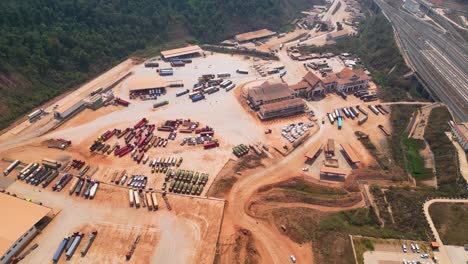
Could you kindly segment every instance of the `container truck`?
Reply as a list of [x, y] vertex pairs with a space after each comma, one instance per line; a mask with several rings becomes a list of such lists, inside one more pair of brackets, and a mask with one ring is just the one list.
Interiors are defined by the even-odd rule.
[[211, 141], [209, 142], [205, 142], [204, 145], [204, 149], [209, 149], [214, 148], [219, 146], [219, 143], [217, 142]]
[[64, 251], [67, 244], [70, 238], [71, 237], [65, 237], [60, 244], [58, 248], [54, 254], [52, 259], [54, 263], [57, 263], [59, 260], [61, 256]]
[[365, 116], [359, 120], [358, 121], [358, 125], [361, 125], [367, 121], [368, 117], [369, 116]]
[[72, 182], [69, 190], [69, 195], [72, 195], [75, 190], [77, 186], [79, 181], [80, 181], [80, 178], [76, 177], [75, 177]]
[[129, 201], [130, 207], [133, 207], [134, 203], [134, 193], [132, 189], [129, 189]]
[[181, 96], [189, 93], [189, 89], [186, 89], [186, 90], [176, 93], [176, 97], [180, 97]]
[[362, 108], [360, 106], [356, 106], [357, 109], [362, 113], [367, 116], [368, 115], [367, 111], [366, 111]]
[[28, 116], [29, 121], [32, 122], [39, 117], [44, 113], [44, 109], [41, 108], [41, 109], [36, 110], [30, 114]]
[[229, 73], [222, 72], [224, 73], [219, 73], [217, 74], [217, 78], [224, 78], [229, 77], [232, 75]]
[[91, 234], [82, 250], [81, 251], [81, 256], [84, 257], [87, 253], [92, 244], [96, 237], [98, 232], [95, 230], [91, 232]]
[[82, 233], [78, 233], [75, 237], [72, 244], [68, 250], [67, 249], [66, 256], [68, 260], [72, 257], [78, 246], [83, 236], [83, 234]]
[[196, 95], [191, 98], [192, 100], [192, 102], [196, 102], [201, 100], [206, 98], [205, 97], [205, 96], [201, 94], [197, 94], [199, 95]]
[[4, 171], [3, 173], [5, 177], [6, 176], [15, 168], [20, 164], [20, 161], [18, 160], [16, 160], [8, 166]]
[[92, 186], [90, 190], [89, 199], [93, 199], [94, 198], [96, 193], [99, 186], [99, 182], [96, 181], [93, 186]]
[[154, 189], [151, 193], [151, 197], [153, 205], [153, 208], [155, 211], [158, 210], [159, 206], [158, 208], [158, 203], [157, 199], [156, 194], [154, 191]]
[[136, 208], [140, 208], [140, 201], [139, 196], [137, 190], [134, 190], [133, 193], [134, 193], [135, 205]]
[[146, 192], [145, 194], [144, 192], [144, 197], [146, 201], [147, 207], [149, 211], [153, 210], [153, 205], [150, 192]]
[[338, 117], [337, 126], [338, 124], [338, 129], [341, 129], [342, 127], [342, 117]]
[[114, 102], [117, 104], [127, 107], [128, 107], [130, 103], [129, 102], [124, 100], [120, 98], [116, 98]]
[[358, 117], [359, 116], [359, 112], [353, 107], [350, 107], [350, 111], [356, 116], [354, 117]]
[[329, 113], [327, 113], [328, 118], [331, 124], [335, 123], [334, 122], [334, 119], [332, 115]]
[[379, 111], [375, 108], [376, 107], [372, 105], [368, 105], [368, 108], [376, 115], [380, 114], [379, 113]]
[[170, 102], [166, 100], [167, 101], [163, 101], [158, 103], [153, 104], [153, 108], [157, 108], [168, 104]]
[[349, 111], [346, 107], [344, 107], [342, 108], [343, 112], [348, 119], [350, 116], [350, 112], [349, 114], [350, 109]]
[[239, 74], [248, 74], [248, 70], [242, 69], [238, 69], [235, 71]]
[[225, 88], [226, 93], [227, 92], [233, 89], [234, 87], [235, 89], [235, 84], [232, 84], [228, 86]]

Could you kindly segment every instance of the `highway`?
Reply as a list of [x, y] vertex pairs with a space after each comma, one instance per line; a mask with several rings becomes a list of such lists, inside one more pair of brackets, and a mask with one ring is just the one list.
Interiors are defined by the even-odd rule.
[[[408, 60], [411, 68], [415, 71], [417, 75], [434, 99], [439, 100], [446, 104], [450, 109], [458, 120], [464, 122], [468, 122], [468, 45], [462, 39], [449, 22], [445, 23], [439, 23], [439, 26], [434, 25], [420, 19], [400, 9], [394, 8], [382, 0], [373, 0], [381, 9], [392, 25], [397, 35], [400, 47]], [[445, 19], [436, 14], [438, 22]]]

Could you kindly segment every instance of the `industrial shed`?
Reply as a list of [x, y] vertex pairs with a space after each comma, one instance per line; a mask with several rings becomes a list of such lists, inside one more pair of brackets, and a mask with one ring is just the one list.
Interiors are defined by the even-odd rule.
[[71, 100], [69, 101], [64, 104], [59, 106], [54, 112], [54, 116], [58, 119], [64, 119], [70, 116], [77, 111], [81, 109], [85, 106], [85, 104], [84, 100], [78, 97]]
[[129, 90], [130, 93], [141, 94], [147, 94], [151, 91], [149, 90], [154, 90], [158, 92], [159, 93], [164, 94], [166, 91], [167, 84], [165, 80], [160, 77], [156, 75], [152, 75], [150, 76], [134, 76], [130, 79], [128, 81], [127, 86]]
[[260, 110], [257, 113], [261, 120], [266, 120], [281, 117], [286, 117], [290, 116], [304, 113], [305, 109], [306, 109], [306, 105], [303, 99], [297, 98], [266, 104], [260, 106]]
[[0, 208], [2, 211], [0, 219], [0, 254], [1, 252], [0, 264], [8, 263], [11, 258], [19, 253], [34, 237], [38, 232], [38, 226], [47, 222], [47, 216], [51, 213], [51, 209], [16, 197], [2, 193], [0, 193]]
[[330, 177], [335, 178], [341, 180], [343, 180], [347, 174], [346, 171], [340, 168], [325, 167], [327, 166], [322, 165], [320, 169], [320, 175], [326, 177]]
[[255, 31], [249, 32], [248, 32], [236, 35], [235, 38], [238, 42], [242, 43], [244, 42], [253, 41], [265, 38], [272, 36], [276, 34], [276, 32], [271, 31], [267, 29], [263, 29]]
[[162, 51], [161, 54], [164, 60], [175, 59], [173, 58], [191, 57], [198, 56], [202, 53], [202, 49], [197, 45], [191, 45], [193, 46], [189, 46], [181, 48], [169, 50]]
[[340, 144], [343, 150], [344, 155], [347, 160], [352, 164], [354, 165], [360, 162], [360, 161], [354, 150], [351, 146], [351, 145], [347, 143], [342, 143], [344, 144]]
[[320, 154], [322, 149], [322, 145], [321, 144], [317, 144], [313, 146], [305, 153], [306, 161], [307, 162], [311, 162], [315, 161], [315, 160]]

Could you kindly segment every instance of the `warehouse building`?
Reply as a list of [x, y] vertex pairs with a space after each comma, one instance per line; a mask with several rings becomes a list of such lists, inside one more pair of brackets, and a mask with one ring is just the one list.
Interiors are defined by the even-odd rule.
[[343, 153], [348, 162], [352, 165], [358, 165], [356, 164], [361, 162], [360, 161], [356, 153], [352, 147], [349, 143], [343, 143], [341, 144], [340, 144], [343, 150]]
[[249, 103], [253, 109], [258, 110], [262, 104], [263, 105], [280, 102], [283, 101], [293, 99], [295, 98], [294, 91], [290, 89], [287, 84], [283, 83], [271, 83], [267, 81], [258, 86], [250, 88], [248, 91], [247, 98]]
[[308, 100], [319, 97], [324, 96], [325, 92], [325, 87], [321, 79], [314, 74], [314, 73], [310, 71], [304, 76], [302, 81], [294, 85], [289, 86], [289, 88], [293, 90], [295, 94], [296, 97], [300, 97], [305, 98]]
[[306, 105], [302, 98], [294, 98], [293, 99], [289, 99], [277, 102], [266, 104], [261, 105], [259, 110], [257, 114], [261, 120], [267, 120], [282, 117], [286, 117], [290, 116], [304, 113], [306, 109]]
[[8, 263], [11, 258], [19, 253], [35, 236], [39, 231], [48, 221], [52, 213], [51, 209], [13, 196], [2, 193], [0, 193], [0, 208], [3, 212], [0, 218], [0, 252], [1, 256], [0, 260], [0, 264]]
[[340, 168], [337, 168], [327, 167], [323, 165], [320, 168], [320, 175], [321, 179], [333, 180], [344, 181], [345, 178], [347, 174], [345, 170]]
[[186, 47], [175, 49], [163, 51], [161, 53], [163, 59], [166, 60], [174, 59], [179, 58], [184, 58], [200, 56], [203, 52], [201, 48], [197, 45], [192, 45]]
[[452, 121], [449, 121], [449, 125], [450, 125], [453, 136], [455, 137], [457, 141], [465, 152], [468, 152], [468, 123], [466, 122], [457, 124]]
[[352, 69], [345, 67], [341, 72], [337, 73], [332, 73], [322, 80], [327, 92], [337, 91], [339, 92], [343, 91], [344, 92], [350, 93], [360, 89], [367, 89], [370, 78], [363, 69]]
[[166, 91], [167, 84], [165, 80], [160, 77], [156, 75], [151, 75], [149, 76], [134, 76], [128, 80], [127, 85], [128, 89], [131, 94], [140, 95], [149, 94], [151, 93], [164, 94]]
[[76, 112], [77, 112], [85, 107], [85, 102], [82, 98], [76, 97], [69, 101], [64, 104], [60, 105], [54, 112], [54, 116], [58, 119], [64, 119], [69, 117]]
[[304, 154], [306, 158], [306, 163], [312, 164], [317, 158], [320, 154], [322, 150], [322, 146], [321, 144], [317, 144], [313, 146]]
[[255, 41], [265, 39], [272, 36], [276, 34], [276, 32], [271, 31], [267, 29], [263, 29], [255, 31], [249, 32], [248, 32], [236, 35], [234, 39], [240, 43], [243, 43], [251, 41]]

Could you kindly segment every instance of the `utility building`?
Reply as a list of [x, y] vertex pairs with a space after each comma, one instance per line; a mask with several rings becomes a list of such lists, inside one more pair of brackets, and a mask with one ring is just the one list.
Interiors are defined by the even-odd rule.
[[13, 196], [2, 193], [0, 193], [0, 210], [2, 211], [0, 219], [0, 264], [8, 263], [11, 258], [19, 253], [35, 236], [38, 232], [41, 226], [46, 224], [48, 219], [48, 215], [52, 213], [51, 209]]
[[148, 76], [134, 76], [130, 79], [129, 79], [127, 84], [130, 93], [141, 95], [142, 94], [151, 94], [150, 93], [164, 94], [166, 91], [167, 84], [165, 80], [158, 76], [154, 75]]
[[267, 29], [262, 29], [260, 30], [239, 34], [235, 36], [235, 40], [239, 42], [240, 43], [259, 40], [267, 38], [272, 36], [276, 34], [276, 32], [271, 31]]

